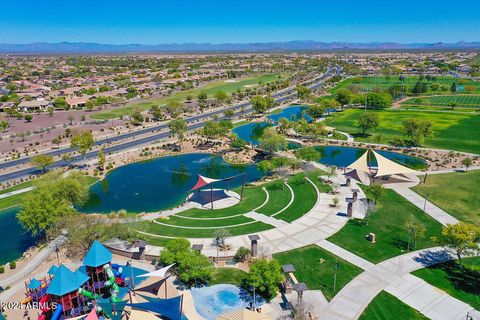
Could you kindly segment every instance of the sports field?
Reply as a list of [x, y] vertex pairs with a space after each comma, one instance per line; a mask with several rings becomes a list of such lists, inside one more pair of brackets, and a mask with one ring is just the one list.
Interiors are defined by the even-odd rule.
[[172, 101], [184, 101], [190, 94], [195, 100], [200, 92], [205, 92], [209, 98], [212, 98], [217, 91], [223, 91], [227, 94], [231, 94], [239, 89], [244, 90], [249, 87], [254, 87], [261, 83], [267, 83], [280, 79], [279, 75], [275, 74], [263, 74], [246, 78], [240, 79], [230, 82], [223, 80], [212, 82], [198, 88], [182, 91], [167, 97], [156, 99], [147, 100], [130, 104], [110, 110], [93, 114], [91, 117], [95, 119], [110, 119], [131, 114], [135, 110], [145, 111], [156, 105], [164, 105]]
[[421, 97], [409, 99], [401, 104], [408, 105], [431, 106], [435, 106], [448, 107], [451, 102], [455, 102], [457, 105], [457, 107], [466, 108], [480, 108], [480, 95], [440, 95], [442, 96]]
[[[369, 90], [382, 89], [387, 89], [396, 84], [402, 84], [398, 76], [392, 76], [388, 79], [382, 76], [374, 77], [369, 76], [365, 77], [360, 76], [347, 79], [339, 83], [336, 87], [331, 90], [332, 94], [335, 94], [338, 89], [343, 88], [351, 89], [353, 91], [363, 91], [368, 88]], [[463, 91], [461, 94], [473, 93], [480, 94], [480, 82], [467, 79], [458, 79], [453, 77], [443, 76], [439, 76], [433, 81], [421, 80], [428, 84], [428, 91], [424, 94], [433, 94], [450, 93], [450, 86], [455, 83], [469, 89], [473, 89], [473, 91]], [[407, 94], [411, 94], [411, 90], [420, 79], [418, 76], [406, 76], [404, 83]], [[438, 91], [433, 91], [430, 85], [435, 83], [439, 85]]]
[[355, 140], [360, 141], [373, 142], [374, 135], [380, 135], [380, 143], [387, 144], [391, 142], [395, 137], [404, 137], [402, 130], [402, 121], [409, 118], [413, 118], [425, 120], [429, 120], [432, 124], [433, 135], [425, 139], [425, 146], [434, 148], [445, 149], [469, 152], [480, 154], [480, 141], [478, 138], [480, 135], [480, 115], [474, 113], [470, 114], [455, 112], [418, 111], [406, 110], [389, 110], [367, 111], [377, 113], [379, 117], [379, 126], [375, 129], [369, 130], [366, 136], [361, 135], [361, 131], [357, 124], [357, 120], [365, 111], [357, 109], [350, 109], [342, 112], [335, 113], [327, 119], [326, 124], [336, 128], [337, 130], [346, 132], [355, 136]]

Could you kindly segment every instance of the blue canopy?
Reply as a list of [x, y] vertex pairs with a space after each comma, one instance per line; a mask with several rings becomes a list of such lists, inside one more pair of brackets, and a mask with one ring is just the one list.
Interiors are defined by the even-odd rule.
[[90, 278], [84, 274], [80, 272], [73, 272], [63, 265], [61, 265], [56, 272], [47, 290], [47, 293], [58, 296], [62, 296], [68, 293], [75, 291]]
[[54, 275], [58, 269], [59, 268], [55, 265], [52, 265], [48, 271], [49, 276], [50, 275]]
[[[128, 302], [129, 301], [122, 301], [114, 303], [110, 301], [105, 300], [101, 301], [100, 300], [96, 302], [102, 309], [109, 318], [113, 320], [121, 320], [123, 311]], [[116, 314], [113, 314], [115, 310]]]
[[40, 287], [41, 286], [41, 282], [38, 280], [34, 278], [32, 278], [32, 279], [28, 285], [28, 288], [32, 290], [34, 290]]
[[180, 314], [180, 310], [182, 301], [182, 296], [178, 296], [174, 298], [167, 299], [163, 299], [144, 297], [143, 295], [141, 296], [149, 301], [147, 302], [128, 304], [126, 305], [135, 309], [153, 312], [159, 314], [172, 320], [180, 320], [185, 318]]
[[86, 255], [83, 262], [85, 266], [93, 267], [97, 267], [110, 263], [112, 259], [112, 253], [105, 248], [98, 240], [95, 240]]

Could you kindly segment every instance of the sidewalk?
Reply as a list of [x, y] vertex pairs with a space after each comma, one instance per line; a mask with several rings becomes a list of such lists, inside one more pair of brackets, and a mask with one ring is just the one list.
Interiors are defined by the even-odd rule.
[[457, 224], [459, 221], [455, 218], [429, 201], [410, 189], [396, 186], [391, 186], [393, 190], [413, 204], [422, 210], [423, 210], [434, 219], [439, 222], [443, 225], [452, 224]]

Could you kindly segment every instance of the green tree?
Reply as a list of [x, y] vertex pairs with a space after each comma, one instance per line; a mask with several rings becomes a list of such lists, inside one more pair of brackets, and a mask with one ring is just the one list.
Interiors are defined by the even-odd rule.
[[93, 137], [93, 134], [89, 131], [78, 131], [72, 135], [70, 144], [71, 148], [75, 149], [85, 158], [86, 154], [94, 145], [95, 141]]
[[368, 185], [367, 191], [373, 198], [375, 204], [376, 204], [378, 199], [383, 195], [385, 189], [384, 188], [381, 184], [375, 183]]
[[326, 111], [326, 109], [324, 106], [320, 105], [310, 105], [312, 106], [308, 106], [306, 110], [306, 114], [312, 118], [312, 119], [317, 120], [321, 118]]
[[246, 146], [246, 142], [243, 140], [239, 138], [235, 138], [231, 140], [230, 144], [230, 148], [234, 150], [241, 150], [245, 148]]
[[367, 103], [368, 107], [377, 108], [375, 109], [390, 107], [393, 101], [392, 98], [389, 93], [385, 92], [371, 92], [367, 94]]
[[458, 108], [458, 103], [454, 102], [455, 101], [450, 101], [448, 104], [448, 106], [452, 109], [450, 110], [454, 110], [457, 106]]
[[41, 154], [34, 156], [31, 160], [31, 164], [42, 169], [43, 172], [46, 172], [46, 168], [54, 163], [54, 161], [53, 156], [49, 155], [46, 155]]
[[179, 141], [179, 146], [180, 150], [185, 134], [187, 130], [187, 124], [183, 118], [177, 118], [179, 119], [174, 119], [170, 121], [168, 125], [170, 132], [174, 135], [176, 135]]
[[268, 107], [267, 102], [264, 97], [260, 96], [261, 95], [256, 95], [250, 99], [250, 104], [251, 102], [252, 106], [256, 113], [265, 113], [267, 110], [268, 112]]
[[259, 144], [260, 148], [269, 153], [272, 154], [280, 150], [285, 150], [288, 144], [286, 138], [276, 132], [275, 128], [269, 127], [264, 130], [262, 135], [259, 139]]
[[247, 285], [251, 287], [255, 287], [258, 292], [267, 299], [271, 299], [275, 297], [279, 290], [279, 286], [284, 279], [281, 269], [281, 265], [277, 260], [273, 260], [269, 261], [264, 258], [257, 260], [253, 261], [250, 265], [250, 271], [247, 277]]
[[168, 102], [166, 106], [166, 110], [167, 110], [171, 117], [177, 117], [180, 112], [181, 106], [180, 102], [179, 102], [175, 100]]
[[468, 157], [464, 158], [461, 162], [461, 164], [465, 166], [465, 172], [467, 172], [469, 167], [473, 164], [473, 162], [472, 158]]
[[143, 116], [139, 110], [137, 110], [133, 112], [131, 116], [131, 123], [135, 126], [141, 125], [144, 120]]
[[404, 133], [412, 140], [412, 142], [418, 145], [424, 142], [424, 139], [432, 134], [432, 123], [427, 120], [421, 120], [414, 118], [409, 118], [402, 121], [403, 129]]
[[232, 118], [234, 115], [234, 111], [230, 109], [228, 109], [224, 111], [224, 116], [227, 118]]
[[317, 149], [314, 147], [304, 147], [306, 148], [302, 148], [295, 150], [295, 154], [297, 158], [310, 162], [319, 160], [320, 159], [322, 155], [321, 151]]
[[2, 132], [6, 132], [9, 127], [9, 123], [6, 121], [0, 121], [0, 127]]
[[337, 91], [335, 99], [341, 106], [344, 106], [350, 104], [352, 100], [353, 96], [352, 92], [350, 90], [343, 88], [342, 88], [338, 90]]
[[183, 256], [189, 251], [191, 243], [186, 239], [182, 238], [178, 238], [168, 241], [165, 245], [164, 250], [161, 251], [159, 258], [162, 263], [168, 265], [176, 263], [178, 264]]
[[38, 235], [43, 233], [53, 226], [60, 217], [71, 215], [76, 213], [73, 205], [82, 205], [88, 198], [88, 186], [81, 182], [82, 174], [73, 172], [67, 176], [64, 175], [62, 170], [56, 170], [48, 173], [34, 183], [35, 189], [28, 194], [23, 201], [21, 209], [17, 215], [17, 218], [22, 226], [34, 236]]
[[29, 114], [26, 114], [24, 117], [24, 118], [27, 122], [31, 122], [33, 120], [33, 116]]
[[311, 93], [311, 91], [308, 87], [301, 85], [297, 85], [296, 88], [297, 97], [302, 100], [305, 100], [309, 98]]
[[159, 106], [153, 106], [150, 111], [151, 115], [152, 115], [152, 119], [155, 121], [161, 121], [163, 118], [163, 113]]
[[283, 117], [279, 119], [276, 129], [280, 134], [284, 134], [288, 131], [287, 130], [291, 128], [291, 124], [289, 120]]
[[103, 149], [100, 149], [98, 152], [98, 166], [103, 169], [105, 167], [106, 161], [106, 157], [104, 152]]
[[214, 97], [222, 104], [226, 101], [228, 97], [226, 93], [224, 91], [220, 90], [215, 92]]
[[476, 225], [460, 222], [457, 224], [449, 224], [443, 227], [441, 237], [433, 238], [435, 242], [443, 247], [457, 256], [460, 266], [460, 271], [463, 271], [463, 256], [479, 250], [480, 232], [480, 228]]
[[362, 131], [362, 135], [365, 136], [368, 129], [373, 129], [378, 127], [379, 125], [379, 118], [378, 114], [369, 112], [368, 113], [364, 113], [359, 117], [357, 121], [357, 125]]
[[426, 230], [423, 224], [415, 220], [412, 219], [408, 221], [407, 220], [406, 227], [408, 234], [408, 240], [407, 251], [410, 251], [410, 245], [413, 240], [413, 246], [411, 247], [415, 248], [417, 240], [422, 238], [425, 236], [425, 232]]
[[53, 106], [58, 109], [68, 109], [68, 106], [66, 101], [64, 97], [56, 97], [53, 102]]
[[205, 108], [207, 103], [208, 97], [207, 93], [203, 92], [200, 92], [197, 97], [197, 100], [199, 105], [201, 109]]

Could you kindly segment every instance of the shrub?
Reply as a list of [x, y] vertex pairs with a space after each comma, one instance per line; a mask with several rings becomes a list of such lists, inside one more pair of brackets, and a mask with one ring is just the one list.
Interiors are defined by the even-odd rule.
[[16, 267], [16, 263], [17, 262], [14, 261], [10, 262], [9, 266], [10, 264], [10, 269], [15, 269]]
[[234, 259], [235, 262], [243, 262], [248, 258], [251, 253], [249, 249], [244, 247], [240, 247], [235, 254], [233, 259]]
[[4, 266], [0, 266], [0, 274], [3, 274], [5, 271], [5, 267]]

